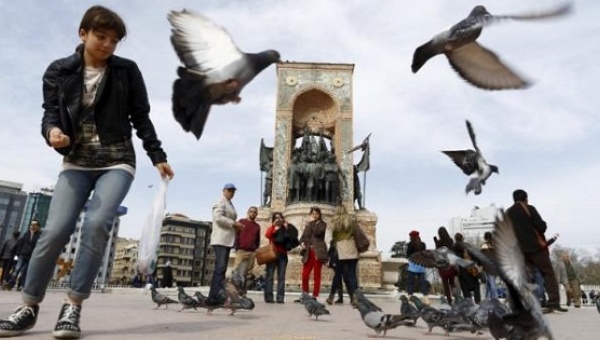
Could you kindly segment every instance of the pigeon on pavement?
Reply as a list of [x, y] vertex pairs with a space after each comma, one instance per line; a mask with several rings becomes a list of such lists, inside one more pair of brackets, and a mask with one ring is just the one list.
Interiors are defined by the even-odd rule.
[[280, 55], [277, 51], [269, 50], [258, 53], [245, 53], [240, 50], [226, 30], [199, 13], [183, 9], [183, 11], [171, 11], [168, 15], [168, 19], [172, 27], [171, 41], [176, 53], [184, 66], [177, 69], [178, 77], [173, 86], [172, 104], [173, 114], [184, 130], [193, 133], [196, 138], [200, 139], [212, 105], [216, 104], [220, 105], [241, 102], [240, 94], [243, 88], [258, 74], [273, 63], [280, 61]]
[[506, 324], [503, 320], [504, 315], [510, 314], [510, 309], [502, 303], [497, 299], [490, 299], [493, 304], [492, 309], [488, 311], [487, 321], [487, 325], [490, 333], [496, 340], [500, 339], [507, 338], [511, 332], [512, 326]]
[[416, 307], [419, 311], [420, 315], [423, 320], [427, 324], [428, 332], [431, 333], [434, 327], [440, 327], [444, 329], [447, 336], [450, 329], [450, 326], [463, 323], [463, 318], [452, 310], [440, 310], [433, 307], [429, 305], [425, 304], [416, 296], [412, 295], [409, 299]]
[[182, 305], [181, 309], [177, 312], [181, 312], [183, 310], [188, 309], [192, 309], [197, 310], [197, 307], [199, 307], [199, 303], [198, 301], [187, 294], [182, 286], [178, 286], [178, 297], [179, 303]]
[[413, 326], [414, 322], [411, 316], [399, 314], [387, 314], [381, 311], [371, 308], [371, 306], [363, 301], [359, 300], [354, 304], [355, 308], [359, 310], [362, 320], [366, 326], [374, 330], [378, 334], [383, 333], [383, 337], [386, 337], [387, 330], [395, 328], [399, 326]]
[[151, 288], [150, 286], [152, 301], [156, 303], [157, 305], [156, 309], [160, 308], [163, 304], [164, 305], [166, 310], [168, 308], [168, 304], [177, 304], [178, 302], [158, 292], [154, 286], [152, 286]]
[[420, 316], [420, 314], [417, 308], [408, 301], [408, 297], [406, 295], [402, 294], [400, 297], [401, 302], [400, 311], [401, 315], [406, 316], [411, 320], [413, 321], [412, 326], [416, 325], [417, 321], [417, 320]]
[[507, 19], [520, 20], [532, 20], [549, 18], [561, 16], [570, 12], [572, 7], [571, 2], [550, 10], [536, 13], [517, 15], [491, 15], [483, 5], [475, 6], [467, 17], [448, 29], [436, 34], [432, 39], [415, 50], [411, 67], [414, 74], [431, 58], [443, 53], [447, 58], [452, 68], [466, 81], [479, 88], [489, 90], [520, 89], [528, 87], [529, 82], [512, 70], [501, 61], [495, 53], [478, 44], [476, 40], [480, 35], [484, 26]]
[[503, 211], [500, 217], [497, 217], [494, 227], [494, 260], [482, 253], [478, 247], [465, 243], [465, 248], [472, 258], [480, 262], [485, 269], [494, 268], [500, 278], [505, 284], [507, 288], [510, 312], [502, 317], [503, 323], [512, 327], [507, 338], [512, 339], [534, 340], [543, 337], [552, 340], [553, 336], [548, 323], [543, 314], [539, 301], [534, 294], [526, 273], [526, 265], [515, 234], [513, 225], [508, 215]]
[[320, 315], [328, 315], [331, 313], [327, 309], [325, 305], [322, 304], [305, 292], [303, 292], [299, 303], [303, 304], [306, 310], [309, 314], [309, 317], [315, 316], [315, 321], [317, 321]]
[[225, 280], [223, 292], [226, 297], [222, 308], [231, 310], [231, 316], [239, 309], [250, 310], [254, 309], [255, 305], [252, 299], [244, 296], [241, 296], [239, 292], [234, 283], [229, 280]]
[[467, 119], [466, 124], [469, 135], [475, 150], [464, 150], [442, 151], [445, 154], [450, 157], [455, 164], [467, 175], [472, 176], [469, 181], [465, 189], [467, 195], [471, 190], [478, 196], [482, 191], [482, 186], [485, 185], [486, 181], [491, 175], [493, 173], [499, 173], [498, 167], [487, 163], [476, 143], [476, 138], [473, 127]]

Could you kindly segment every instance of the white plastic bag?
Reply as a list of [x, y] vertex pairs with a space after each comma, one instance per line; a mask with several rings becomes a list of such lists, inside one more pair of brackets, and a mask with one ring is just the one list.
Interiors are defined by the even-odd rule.
[[138, 253], [138, 269], [141, 274], [152, 275], [156, 267], [162, 222], [165, 216], [166, 206], [166, 193], [169, 180], [168, 178], [163, 178], [150, 210], [143, 225], [141, 237], [139, 242]]

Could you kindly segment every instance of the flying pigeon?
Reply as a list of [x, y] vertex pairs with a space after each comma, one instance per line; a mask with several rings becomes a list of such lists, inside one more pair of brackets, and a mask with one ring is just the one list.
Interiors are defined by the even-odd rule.
[[164, 305], [166, 310], [168, 308], [168, 304], [177, 304], [178, 302], [158, 292], [154, 286], [152, 286], [151, 288], [150, 286], [152, 301], [156, 303], [157, 305], [156, 309], [160, 308], [163, 304]]
[[199, 303], [198, 301], [187, 294], [182, 286], [178, 286], [178, 300], [179, 302], [182, 306], [180, 310], [177, 312], [181, 312], [183, 310], [188, 309], [192, 309], [197, 310], [197, 307], [199, 307]]
[[515, 235], [514, 228], [509, 216], [502, 212], [501, 217], [497, 217], [494, 228], [494, 260], [482, 253], [478, 247], [465, 243], [465, 248], [472, 257], [481, 263], [484, 268], [495, 268], [499, 278], [504, 282], [507, 288], [510, 312], [502, 317], [503, 323], [512, 327], [507, 338], [530, 340], [541, 338], [554, 339], [548, 323], [543, 314], [539, 301], [534, 294], [531, 286], [528, 282], [524, 258]]
[[501, 61], [495, 53], [478, 44], [476, 40], [481, 34], [483, 27], [499, 21], [508, 19], [521, 20], [531, 20], [549, 18], [565, 15], [571, 11], [572, 5], [568, 3], [544, 12], [516, 15], [491, 15], [484, 6], [479, 5], [474, 7], [468, 17], [448, 29], [436, 34], [432, 39], [415, 50], [411, 67], [414, 74], [431, 58], [443, 53], [447, 58], [452, 68], [466, 81], [479, 88], [489, 90], [520, 89], [528, 87], [529, 82], [512, 70]]
[[486, 181], [491, 175], [493, 173], [499, 173], [498, 167], [487, 163], [476, 143], [476, 138], [473, 127], [467, 119], [466, 124], [469, 135], [475, 150], [468, 149], [466, 150], [461, 150], [441, 151], [445, 154], [450, 157], [455, 164], [468, 176], [474, 175], [470, 179], [465, 189], [466, 195], [472, 190], [476, 196], [482, 192], [482, 186], [485, 185]]
[[327, 309], [325, 305], [322, 304], [312, 297], [305, 292], [303, 292], [299, 303], [303, 304], [306, 310], [309, 314], [309, 317], [315, 316], [315, 321], [317, 321], [320, 315], [328, 315], [331, 313]]
[[456, 255], [446, 247], [444, 246], [435, 249], [428, 249], [413, 253], [409, 258], [410, 261], [416, 264], [429, 268], [436, 268], [443, 269], [449, 266], [457, 265], [466, 269], [476, 264], [472, 261], [464, 259]]
[[171, 11], [168, 15], [168, 20], [172, 27], [171, 41], [176, 53], [184, 66], [177, 69], [178, 77], [173, 86], [172, 104], [173, 114], [185, 131], [193, 133], [198, 140], [201, 136], [212, 104], [222, 105], [229, 103], [239, 103], [241, 90], [258, 74], [273, 63], [280, 61], [280, 55], [277, 51], [269, 50], [258, 53], [244, 53], [237, 46], [227, 31], [199, 13], [183, 9], [181, 12]]

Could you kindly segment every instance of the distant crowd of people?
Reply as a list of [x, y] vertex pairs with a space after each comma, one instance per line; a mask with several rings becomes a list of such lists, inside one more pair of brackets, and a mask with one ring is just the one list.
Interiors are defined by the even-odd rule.
[[[566, 294], [565, 305], [579, 308], [582, 304], [591, 303], [598, 298], [598, 293], [592, 290], [589, 298], [581, 288], [579, 277], [571, 261], [568, 251], [561, 252], [554, 266], [551, 260], [549, 246], [553, 244], [560, 235], [555, 233], [551, 238], [546, 238], [547, 225], [534, 206], [529, 204], [528, 195], [524, 190], [518, 189], [513, 192], [513, 205], [507, 209], [506, 213], [512, 222], [517, 240], [530, 276], [530, 281], [536, 285], [535, 294], [546, 313], [553, 312], [568, 312], [560, 305], [559, 284], [564, 286]], [[478, 304], [482, 299], [481, 286], [485, 287], [485, 298], [493, 298], [504, 297], [504, 292], [498, 284], [498, 278], [487, 272], [481, 266], [471, 266], [467, 268], [455, 265], [449, 265], [437, 270], [443, 286], [444, 294], [450, 304], [456, 296], [471, 298]], [[434, 241], [436, 248], [445, 247], [461, 258], [471, 260], [464, 246], [464, 236], [460, 233], [456, 233], [452, 239], [445, 227], [440, 227]], [[409, 260], [407, 271], [407, 293], [421, 292], [426, 298], [429, 292], [429, 286], [425, 279], [425, 268], [420, 265]], [[427, 249], [425, 243], [420, 239], [419, 232], [415, 230], [409, 233], [410, 240], [407, 245], [406, 252], [407, 259], [416, 252]], [[492, 232], [486, 232], [480, 248], [481, 252], [493, 258], [494, 241]]]

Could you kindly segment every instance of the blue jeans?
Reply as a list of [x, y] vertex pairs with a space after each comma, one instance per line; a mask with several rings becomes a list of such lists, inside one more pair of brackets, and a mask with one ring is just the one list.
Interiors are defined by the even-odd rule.
[[428, 295], [428, 290], [425, 281], [425, 273], [416, 273], [409, 271], [408, 270], [407, 283], [407, 292], [410, 296], [414, 293], [415, 289], [415, 281], [418, 281], [418, 283], [420, 287], [421, 293], [424, 295]]
[[30, 259], [29, 258], [25, 258], [19, 257], [16, 264], [15, 269], [10, 278], [8, 282], [11, 287], [15, 286], [16, 283], [17, 285], [17, 281], [19, 274], [21, 274], [21, 278], [19, 279], [17, 287], [21, 287], [25, 282], [27, 277], [27, 272]]
[[546, 297], [544, 285], [544, 279], [540, 270], [538, 269], [534, 269], [533, 281], [537, 286], [537, 287], [534, 291], [534, 295], [537, 297], [541, 304], [545, 304], [546, 300]]
[[496, 281], [496, 277], [486, 272], [484, 272], [486, 277], [486, 293], [485, 297], [488, 298], [498, 298], [498, 294]]
[[208, 298], [213, 301], [219, 301], [219, 294], [220, 290], [224, 288], [224, 282], [229, 259], [230, 255], [231, 247], [224, 246], [220, 245], [212, 245], [215, 256], [215, 266], [210, 287]]
[[60, 173], [50, 205], [46, 224], [34, 249], [29, 265], [27, 277], [22, 295], [25, 302], [40, 303], [44, 298], [47, 286], [54, 273], [57, 258], [75, 230], [77, 220], [89, 197], [89, 202], [82, 222], [79, 248], [70, 277], [70, 289], [67, 293], [70, 298], [77, 300], [88, 299], [92, 286], [100, 267], [118, 207], [124, 199], [133, 181], [133, 175], [125, 170], [117, 169], [113, 170], [93, 171], [65, 170]]
[[287, 266], [288, 262], [288, 258], [287, 254], [278, 254], [277, 259], [274, 261], [266, 264], [266, 273], [264, 291], [264, 298], [265, 302], [269, 301], [273, 301], [273, 293], [274, 273], [277, 268], [277, 285], [276, 300], [279, 302], [284, 302], [285, 294], [285, 279]]

